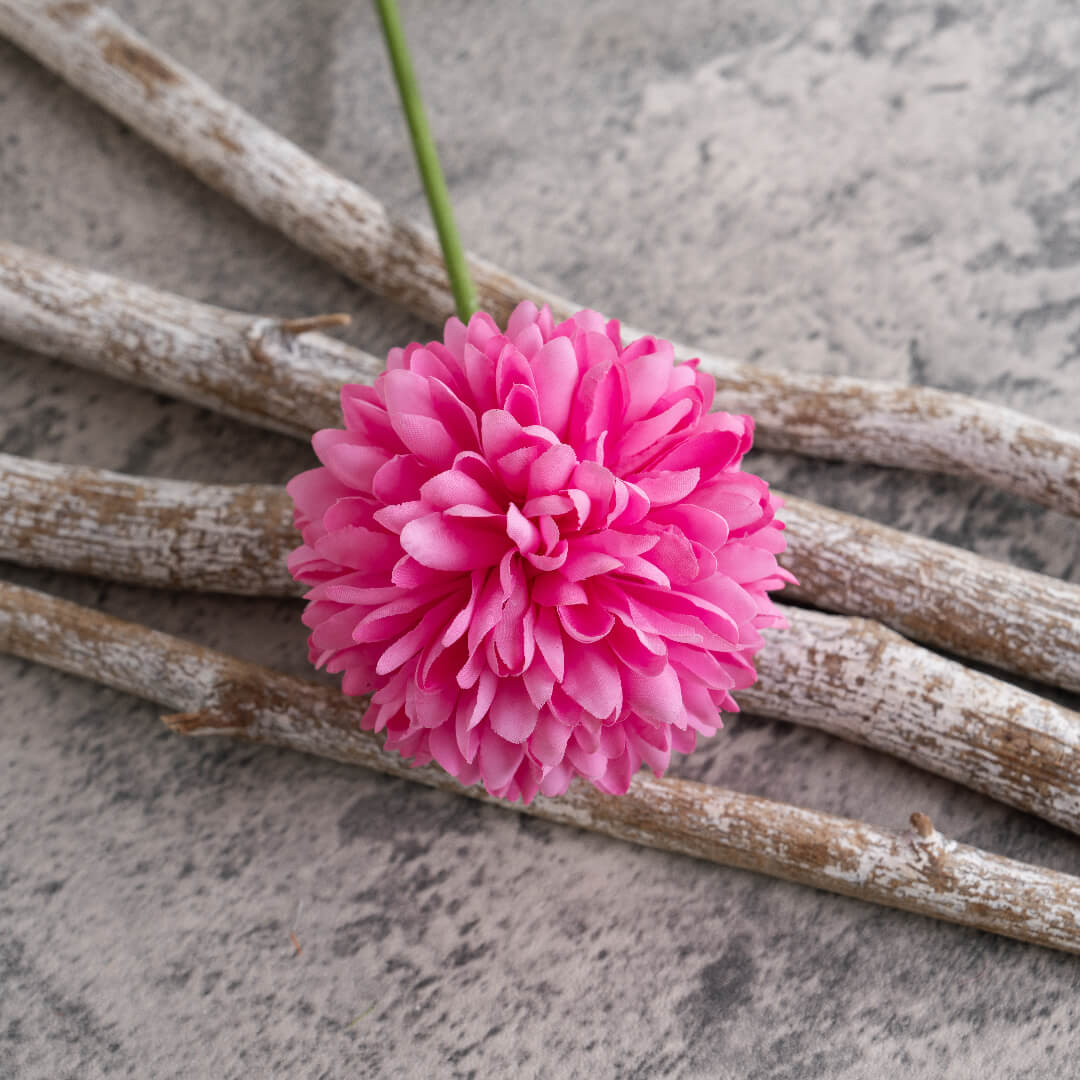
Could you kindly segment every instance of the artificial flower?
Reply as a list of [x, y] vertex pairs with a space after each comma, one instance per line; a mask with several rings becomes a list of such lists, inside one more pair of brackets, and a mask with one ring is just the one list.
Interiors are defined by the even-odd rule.
[[692, 362], [676, 363], [671, 343], [648, 336], [624, 345], [618, 323], [587, 310], [556, 326], [549, 310], [521, 303], [503, 333], [486, 313], [447, 322], [443, 340], [391, 350], [386, 371], [371, 385], [346, 385], [341, 394], [345, 428], [318, 431], [312, 442], [323, 467], [301, 474], [288, 485], [304, 544], [288, 560], [294, 578], [310, 585], [305, 616], [312, 662], [342, 676], [346, 695], [373, 695], [360, 723], [417, 765], [435, 761], [467, 786], [481, 781], [491, 794], [513, 800], [558, 795], [579, 775], [607, 793], [624, 793], [642, 762], [660, 776], [674, 751], [686, 752], [722, 726], [720, 711], [738, 709], [730, 693], [753, 682], [761, 629], [784, 624], [768, 593], [792, 578], [775, 561], [784, 544], [775, 499], [762, 479], [739, 468], [754, 433], [751, 418], [712, 410], [715, 383]]

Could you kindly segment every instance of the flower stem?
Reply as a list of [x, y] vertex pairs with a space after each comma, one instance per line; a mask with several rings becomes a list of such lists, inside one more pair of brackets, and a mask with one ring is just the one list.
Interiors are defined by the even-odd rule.
[[466, 322], [479, 306], [469, 272], [437, 151], [428, 123], [418, 82], [412, 64], [404, 31], [395, 0], [375, 0], [403, 108], [406, 116], [413, 148], [440, 243], [459, 318]]

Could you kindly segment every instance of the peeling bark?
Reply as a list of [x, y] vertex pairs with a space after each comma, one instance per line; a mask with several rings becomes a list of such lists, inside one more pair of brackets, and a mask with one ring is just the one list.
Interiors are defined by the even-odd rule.
[[12, 244], [0, 243], [0, 336], [32, 350], [198, 404], [260, 426], [306, 439], [313, 429], [342, 424], [339, 395], [342, 383], [372, 380], [385, 365], [372, 356], [316, 331], [319, 327], [342, 325], [343, 315], [284, 320], [226, 310], [62, 262]]
[[799, 579], [799, 584], [786, 587], [783, 595], [826, 610], [870, 617], [917, 641], [1051, 685], [1080, 693], [1080, 586], [991, 560], [966, 550], [907, 533], [785, 494], [782, 515], [789, 549], [780, 559]]
[[842, 738], [889, 754], [1080, 834], [1080, 714], [1041, 697], [918, 646], [875, 621], [787, 607], [789, 629], [767, 634], [767, 644], [758, 657], [759, 682], [735, 695], [741, 706], [751, 713], [818, 728]]

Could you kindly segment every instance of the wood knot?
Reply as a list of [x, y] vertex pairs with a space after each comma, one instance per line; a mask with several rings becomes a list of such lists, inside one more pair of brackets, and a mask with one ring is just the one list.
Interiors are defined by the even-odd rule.
[[929, 816], [921, 812], [914, 812], [909, 819], [916, 834], [911, 840], [912, 847], [926, 860], [927, 873], [934, 875], [941, 873], [945, 866], [947, 854], [946, 842], [940, 833], [936, 831]]

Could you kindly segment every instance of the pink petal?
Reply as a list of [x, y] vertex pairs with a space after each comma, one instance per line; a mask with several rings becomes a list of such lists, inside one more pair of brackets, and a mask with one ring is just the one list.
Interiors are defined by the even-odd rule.
[[640, 420], [627, 430], [619, 442], [619, 460], [625, 462], [630, 458], [654, 446], [658, 440], [667, 435], [691, 411], [692, 405], [687, 399], [682, 399], [654, 417]]
[[402, 454], [389, 459], [375, 474], [372, 484], [372, 491], [376, 498], [387, 504], [401, 503], [417, 499], [422, 486], [434, 473], [433, 467], [421, 461], [412, 454]]
[[586, 643], [596, 642], [606, 636], [615, 623], [614, 616], [596, 606], [588, 604], [557, 608], [558, 615], [567, 634], [579, 642]]
[[506, 335], [513, 339], [537, 321], [538, 310], [535, 304], [527, 300], [522, 300], [516, 305], [507, 322]]
[[530, 497], [554, 494], [566, 487], [577, 463], [577, 457], [572, 447], [560, 443], [544, 451], [530, 466], [528, 492]]
[[500, 403], [505, 403], [507, 397], [515, 386], [521, 385], [535, 390], [533, 372], [528, 361], [513, 344], [506, 344], [500, 353], [496, 365], [496, 395]]
[[670, 343], [649, 337], [634, 342], [624, 351], [621, 360], [626, 372], [630, 395], [625, 420], [631, 422], [649, 414], [667, 389], [674, 365], [674, 353]]
[[565, 760], [546, 770], [540, 783], [540, 792], [547, 797], [556, 797], [566, 793], [574, 776], [573, 766]]
[[675, 670], [668, 663], [658, 675], [650, 676], [628, 669], [622, 673], [627, 707], [642, 719], [651, 724], [671, 724], [684, 713], [681, 683]]
[[298, 510], [305, 516], [312, 519], [320, 518], [327, 508], [338, 499], [352, 494], [346, 486], [325, 468], [317, 468], [297, 474], [286, 486], [286, 490], [295, 503]]
[[455, 741], [464, 760], [470, 764], [474, 762], [479, 749], [480, 735], [480, 729], [475, 726], [469, 726], [468, 721], [474, 705], [473, 699], [476, 693], [475, 689], [460, 695], [454, 724]]
[[691, 436], [680, 443], [660, 459], [658, 466], [666, 470], [682, 470], [700, 466], [702, 478], [706, 479], [726, 468], [738, 459], [742, 438], [741, 424], [739, 430], [715, 430]]
[[555, 678], [548, 665], [541, 656], [535, 658], [531, 665], [527, 667], [522, 676], [527, 691], [533, 704], [539, 709], [543, 708], [550, 699], [555, 682]]
[[634, 753], [648, 765], [655, 775], [663, 776], [670, 764], [671, 744], [671, 729], [665, 725], [657, 727], [628, 725], [627, 730], [628, 743]]
[[506, 516], [508, 537], [516, 544], [519, 551], [524, 554], [534, 552], [540, 547], [540, 533], [536, 526], [522, 514], [515, 504], [510, 504]]
[[695, 467], [677, 472], [666, 471], [648, 476], [638, 478], [637, 484], [648, 497], [653, 506], [661, 506], [682, 501], [697, 487], [700, 477], [700, 469]]
[[403, 503], [385, 506], [376, 511], [373, 515], [376, 522], [391, 533], [400, 534], [406, 525], [430, 512], [430, 507], [420, 499]]
[[452, 464], [455, 453], [463, 448], [455, 441], [437, 415], [432, 400], [431, 385], [423, 376], [407, 370], [396, 370], [385, 372], [382, 384], [386, 397], [391, 424], [404, 445], [424, 461], [445, 469]]
[[318, 540], [312, 547], [321, 556], [344, 567], [372, 570], [383, 567], [389, 568], [399, 558], [401, 549], [397, 538], [389, 533], [353, 526], [339, 529]]
[[539, 607], [536, 611], [534, 633], [538, 649], [557, 681], [561, 682], [564, 676], [565, 660], [562, 631], [555, 611], [551, 608]]
[[633, 774], [633, 765], [629, 751], [624, 750], [620, 755], [608, 761], [607, 767], [603, 775], [595, 781], [597, 788], [611, 795], [624, 795], [629, 789]]
[[564, 759], [567, 743], [571, 734], [571, 729], [554, 718], [548, 712], [541, 714], [529, 741], [529, 750], [537, 761], [546, 766], [556, 766]]
[[454, 726], [450, 724], [445, 724], [430, 731], [429, 747], [435, 761], [447, 772], [451, 775], [457, 777], [463, 772], [467, 763], [457, 743]]
[[503, 787], [512, 779], [522, 761], [525, 751], [524, 744], [511, 743], [489, 729], [484, 729], [481, 734], [479, 752], [479, 762], [484, 784], [489, 790]]
[[527, 561], [537, 569], [546, 573], [558, 570], [565, 564], [568, 553], [568, 545], [566, 540], [560, 540], [552, 549], [549, 555], [541, 555], [537, 553], [530, 553], [526, 555]]
[[395, 640], [380, 656], [376, 670], [378, 675], [385, 675], [395, 670], [441, 636], [457, 604], [457, 597], [450, 597], [430, 609], [417, 624], [414, 628]]
[[583, 586], [576, 582], [572, 582], [558, 573], [549, 573], [535, 579], [532, 588], [532, 598], [536, 604], [546, 607], [552, 607], [562, 604], [583, 604], [588, 602], [589, 597]]
[[445, 510], [461, 504], [473, 505], [492, 512], [499, 512], [499, 507], [486, 488], [464, 470], [455, 467], [440, 473], [425, 482], [420, 490], [421, 497], [432, 509]]
[[590, 646], [571, 650], [566, 657], [566, 669], [562, 683], [563, 688], [569, 696], [594, 716], [603, 719], [622, 707], [622, 689], [618, 668], [609, 650], [600, 643]]
[[573, 344], [567, 337], [556, 337], [545, 344], [533, 358], [531, 364], [539, 401], [541, 421], [558, 436], [562, 436], [565, 432], [573, 399], [577, 389], [579, 374], [579, 367]]
[[571, 543], [563, 570], [564, 575], [571, 581], [577, 582], [595, 576], [605, 574], [622, 566], [622, 561], [617, 557], [599, 551], [582, 550]]
[[371, 498], [360, 496], [339, 499], [324, 513], [322, 524], [327, 532], [333, 532], [342, 528], [359, 525], [369, 529], [376, 524], [374, 515], [377, 505]]
[[479, 433], [476, 415], [442, 380], [429, 380], [432, 409], [435, 417], [444, 427], [454, 444], [456, 451], [479, 449]]
[[441, 513], [431, 513], [410, 521], [402, 531], [400, 539], [401, 547], [418, 562], [435, 569], [465, 571], [491, 566], [499, 561], [507, 547], [507, 537], [482, 522], [464, 518], [453, 518]]
[[532, 702], [522, 682], [518, 678], [499, 679], [499, 685], [491, 705], [488, 718], [493, 732], [512, 743], [524, 743], [534, 731], [538, 717], [537, 708]]

